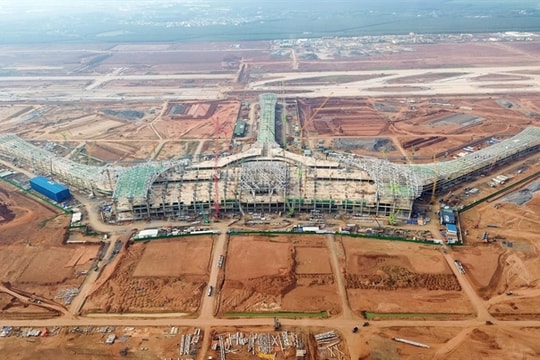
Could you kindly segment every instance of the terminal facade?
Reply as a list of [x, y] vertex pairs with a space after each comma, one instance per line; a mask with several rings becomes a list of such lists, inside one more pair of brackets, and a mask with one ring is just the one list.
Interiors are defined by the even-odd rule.
[[151, 161], [129, 167], [111, 166], [98, 167], [79, 164], [64, 158], [60, 158], [11, 134], [0, 135], [0, 150], [15, 162], [29, 165], [35, 170], [86, 192], [110, 196], [116, 221], [155, 218], [179, 218], [196, 215], [219, 217], [225, 213], [270, 212], [292, 213], [299, 212], [344, 212], [366, 216], [392, 216], [410, 219], [414, 201], [424, 194], [448, 189], [494, 167], [510, 162], [540, 149], [540, 128], [530, 127], [513, 137], [457, 159], [429, 164], [395, 164], [387, 160], [330, 151], [321, 158], [296, 154], [280, 147], [276, 141], [275, 112], [278, 97], [274, 94], [262, 94], [259, 98], [260, 112], [256, 142], [246, 152], [199, 162], [187, 158], [164, 161]]

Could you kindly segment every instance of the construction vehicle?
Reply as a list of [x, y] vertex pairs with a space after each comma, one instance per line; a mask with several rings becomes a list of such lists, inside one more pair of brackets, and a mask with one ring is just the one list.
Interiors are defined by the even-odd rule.
[[274, 329], [275, 331], [279, 331], [281, 328], [281, 324], [278, 318], [276, 316], [274, 319]]
[[389, 215], [388, 218], [388, 224], [392, 226], [397, 226], [398, 224], [397, 216], [399, 216], [400, 212], [399, 210], [395, 212], [394, 213]]
[[126, 347], [124, 348], [122, 348], [119, 352], [120, 356], [125, 357], [128, 355], [128, 348]]

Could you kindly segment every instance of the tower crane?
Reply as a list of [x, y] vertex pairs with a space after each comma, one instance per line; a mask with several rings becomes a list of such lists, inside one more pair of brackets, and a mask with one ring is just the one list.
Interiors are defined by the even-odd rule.
[[331, 97], [333, 93], [329, 93], [331, 94], [325, 98], [321, 104], [313, 113], [309, 118], [305, 120], [301, 128], [300, 129], [300, 149], [303, 149], [304, 147], [305, 130], [308, 125], [312, 123], [312, 122], [318, 114], [324, 107], [327, 104]]
[[435, 203], [436, 191], [438, 182], [439, 174], [439, 168], [437, 163], [436, 162], [436, 157], [434, 153], [433, 158], [433, 163], [435, 164], [434, 175], [432, 190], [431, 198], [430, 203], [433, 204]]
[[219, 190], [219, 176], [218, 172], [220, 150], [219, 145], [219, 135], [221, 131], [221, 127], [219, 117], [216, 116], [215, 120], [214, 147], [214, 164], [213, 183], [214, 197], [213, 201], [214, 211], [214, 218], [217, 219], [219, 218], [220, 207]]
[[224, 125], [221, 124], [218, 116], [216, 116], [214, 126], [215, 124], [214, 137], [214, 164], [213, 183], [214, 197], [213, 201], [214, 211], [214, 219], [219, 219], [220, 211], [220, 204], [219, 181], [219, 170], [220, 146], [220, 135], [223, 135], [226, 141], [230, 141], [227, 136], [227, 132]]

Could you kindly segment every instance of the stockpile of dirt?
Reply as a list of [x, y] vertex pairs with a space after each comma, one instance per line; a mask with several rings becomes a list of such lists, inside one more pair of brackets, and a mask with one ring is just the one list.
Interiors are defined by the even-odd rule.
[[221, 310], [225, 312], [232, 311], [259, 311], [279, 309], [282, 297], [296, 286], [296, 277], [292, 270], [294, 267], [294, 251], [291, 247], [286, 267], [281, 268], [280, 274], [272, 275], [266, 275], [240, 280], [232, 280], [226, 279], [222, 296]]
[[345, 274], [346, 288], [357, 289], [369, 289], [392, 290], [400, 288], [425, 288], [429, 290], [443, 290], [460, 291], [461, 287], [454, 275], [450, 274], [417, 273], [400, 266], [389, 265], [382, 267], [373, 273], [368, 275], [352, 274]]
[[120, 261], [117, 268], [109, 280], [89, 297], [85, 306], [85, 312], [133, 313], [138, 312], [193, 312], [197, 311], [207, 280], [205, 275], [192, 275], [151, 277], [147, 276], [133, 276], [144, 250], [146, 244], [136, 244], [131, 247]]

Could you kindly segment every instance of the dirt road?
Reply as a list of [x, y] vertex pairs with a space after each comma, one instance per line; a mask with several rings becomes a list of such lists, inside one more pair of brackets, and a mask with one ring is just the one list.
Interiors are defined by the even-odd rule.
[[[262, 325], [272, 327], [273, 318], [251, 319], [223, 319], [215, 317], [216, 302], [219, 298], [215, 293], [210, 297], [204, 291], [198, 318], [186, 318], [186, 314], [132, 314], [116, 315], [102, 314], [98, 316], [78, 316], [86, 298], [94, 287], [105, 278], [97, 272], [88, 276], [81, 288], [80, 294], [74, 301], [69, 311], [45, 299], [41, 300], [42, 306], [63, 314], [57, 318], [38, 320], [4, 320], [1, 325], [41, 327], [48, 326], [154, 326], [190, 326], [203, 328], [207, 335], [215, 326], [255, 326]], [[437, 351], [436, 358], [442, 359], [456, 349], [472, 330], [485, 325], [487, 321], [493, 322], [496, 326], [508, 328], [540, 327], [540, 321], [496, 321], [488, 312], [488, 306], [506, 299], [507, 295], [502, 295], [487, 301], [482, 300], [473, 289], [466, 275], [460, 273], [454, 263], [455, 258], [453, 253], [448, 250], [444, 257], [458, 280], [465, 294], [474, 308], [475, 318], [455, 321], [437, 320], [387, 320], [371, 321], [371, 327], [378, 328], [403, 327], [449, 327], [462, 329], [453, 338], [448, 341]], [[347, 342], [352, 359], [356, 359], [361, 355], [357, 341], [357, 336], [351, 332], [352, 328], [360, 325], [364, 320], [358, 317], [351, 311], [340, 267], [339, 258], [340, 254], [333, 235], [327, 237], [331, 264], [342, 303], [342, 315], [327, 319], [279, 319], [284, 326], [301, 327], [323, 327], [334, 328], [341, 331]], [[218, 279], [219, 270], [216, 265], [220, 255], [225, 254], [228, 240], [228, 222], [212, 224], [222, 232], [214, 242], [209, 268], [209, 284], [215, 287]], [[122, 234], [128, 233], [137, 225], [110, 225], [101, 223], [96, 211], [98, 204], [79, 196], [80, 201], [87, 207], [90, 225], [95, 229], [112, 233], [111, 241]], [[25, 301], [35, 303], [29, 297], [0, 286], [1, 291]], [[515, 297], [529, 297], [539, 295], [537, 290], [524, 290], [515, 293]], [[115, 270], [112, 262], [103, 270], [109, 272]], [[205, 337], [202, 349], [208, 348], [210, 339]], [[167, 222], [156, 222], [155, 226], [167, 225]], [[201, 351], [200, 360], [205, 353]]]
[[335, 277], [342, 304], [341, 303], [342, 313], [341, 318], [348, 320], [354, 319], [354, 315], [349, 305], [347, 293], [343, 279], [343, 274], [340, 267], [336, 247], [335, 239], [334, 235], [327, 235], [327, 245], [330, 251], [331, 256], [330, 260]]
[[455, 264], [455, 259], [447, 249], [446, 253], [443, 253], [445, 259], [455, 275], [459, 282], [461, 287], [467, 296], [473, 307], [476, 313], [477, 319], [480, 321], [494, 321], [494, 319], [489, 313], [486, 306], [485, 301], [480, 298], [476, 293], [468, 280], [465, 276], [466, 275], [459, 272]]

